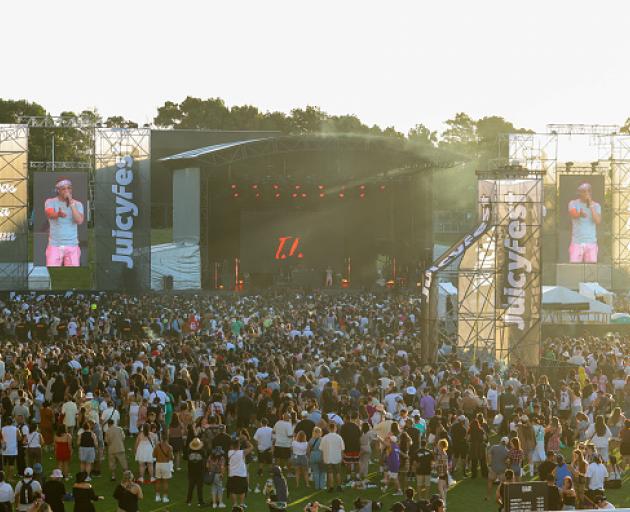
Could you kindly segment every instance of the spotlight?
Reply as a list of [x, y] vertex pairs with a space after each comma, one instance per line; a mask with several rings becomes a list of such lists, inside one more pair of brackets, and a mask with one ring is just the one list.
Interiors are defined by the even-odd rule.
[[366, 198], [365, 197], [365, 193], [361, 192], [363, 193], [360, 193], [359, 197], [362, 199]]
[[302, 189], [301, 188], [301, 185], [297, 184], [296, 186], [295, 184], [295, 189], [298, 190]]
[[339, 194], [339, 198], [343, 199], [345, 196], [344, 192], [340, 192]]
[[386, 189], [385, 185], [380, 185], [380, 188], [379, 186], [380, 191], [385, 191], [385, 187]]
[[237, 185], [236, 184], [232, 184], [231, 187], [233, 190], [237, 188]]
[[365, 190], [366, 186], [364, 185], [360, 185], [359, 189], [362, 191]]
[[298, 194], [294, 192], [295, 193], [292, 193], [291, 197], [293, 198], [297, 198]]
[[252, 186], [251, 184], [251, 188], [255, 190], [259, 189], [258, 188], [258, 185], [257, 184], [253, 184]]
[[257, 192], [255, 195], [256, 198], [259, 199], [261, 198], [261, 196], [260, 192]]
[[277, 184], [273, 184], [272, 186], [274, 190], [278, 190], [279, 189], [279, 185]]
[[320, 185], [322, 184], [318, 185], [318, 189], [320, 190], [324, 190], [325, 186], [324, 188], [324, 185]]
[[321, 198], [324, 198], [325, 196], [325, 195], [323, 192], [319, 194], [320, 199]]
[[306, 198], [307, 196], [307, 194], [306, 193], [302, 193], [301, 196], [302, 198]]
[[239, 193], [237, 192], [236, 191], [233, 195], [233, 198], [237, 198], [239, 197]]
[[280, 193], [276, 193], [275, 196], [276, 199], [279, 199], [280, 197]]

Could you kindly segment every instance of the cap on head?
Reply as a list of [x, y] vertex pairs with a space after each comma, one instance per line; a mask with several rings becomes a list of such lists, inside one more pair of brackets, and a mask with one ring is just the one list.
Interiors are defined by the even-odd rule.
[[24, 469], [24, 476], [27, 477], [32, 477], [33, 475], [33, 469], [30, 467], [28, 467]]

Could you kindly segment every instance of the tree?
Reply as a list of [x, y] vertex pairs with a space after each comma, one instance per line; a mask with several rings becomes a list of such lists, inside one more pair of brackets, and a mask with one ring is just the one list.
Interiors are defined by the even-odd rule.
[[415, 143], [422, 145], [430, 146], [434, 147], [437, 143], [438, 139], [436, 131], [432, 131], [423, 124], [416, 124], [415, 127], [410, 129], [407, 135], [408, 140]]
[[456, 114], [454, 118], [444, 122], [448, 127], [442, 134], [440, 145], [449, 146], [452, 150], [464, 153], [476, 153], [476, 145], [477, 141], [475, 121], [468, 115], [460, 112]]
[[47, 114], [44, 107], [34, 102], [29, 102], [25, 100], [5, 100], [0, 98], [0, 123], [12, 124], [17, 122], [20, 116], [43, 116]]
[[126, 119], [122, 116], [116, 115], [118, 116], [111, 116], [106, 119], [104, 123], [106, 127], [111, 128], [120, 128], [124, 127], [131, 128], [138, 128], [138, 123]]
[[322, 111], [319, 107], [311, 106], [306, 106], [305, 110], [297, 108], [291, 110], [291, 118], [292, 128], [291, 132], [295, 134], [309, 134], [321, 132], [324, 120], [328, 117], [326, 113]]

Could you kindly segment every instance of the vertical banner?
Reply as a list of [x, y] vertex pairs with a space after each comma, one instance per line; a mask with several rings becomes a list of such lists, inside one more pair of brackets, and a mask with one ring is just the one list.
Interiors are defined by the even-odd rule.
[[138, 292], [150, 289], [151, 267], [151, 222], [150, 129], [135, 129], [119, 128], [99, 129], [95, 132], [95, 193], [96, 289], [105, 290]]
[[28, 288], [28, 178], [28, 127], [24, 125], [8, 125], [0, 125], [0, 290], [23, 290]]
[[527, 366], [538, 366], [540, 357], [541, 327], [541, 248], [542, 222], [542, 176], [529, 179], [501, 179], [487, 180], [480, 186], [492, 188], [491, 196], [495, 209], [497, 259], [496, 306], [496, 346], [497, 358], [506, 361], [519, 362]]

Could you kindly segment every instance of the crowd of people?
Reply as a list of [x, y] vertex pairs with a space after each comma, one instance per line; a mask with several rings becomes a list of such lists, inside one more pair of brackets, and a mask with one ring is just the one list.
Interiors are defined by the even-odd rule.
[[[630, 362], [628, 338], [618, 336], [546, 339], [543, 360], [553, 362], [550, 371], [500, 364], [482, 355], [467, 363], [454, 347], [444, 347], [442, 361], [427, 365], [419, 352], [419, 301], [408, 295], [281, 293], [256, 296], [68, 294], [14, 295], [0, 299], [0, 361], [2, 464], [0, 475], [0, 511], [63, 511], [71, 498], [76, 512], [95, 511], [97, 479], [106, 463], [116, 484], [114, 495], [120, 511], [137, 512], [143, 499], [169, 504], [171, 497], [169, 483], [175, 472], [187, 470], [187, 503], [243, 511], [252, 494], [265, 494], [270, 510], [286, 510], [293, 494], [310, 488], [330, 493], [326, 503], [308, 502], [305, 511], [381, 510], [380, 502], [362, 499], [343, 504], [346, 490], [377, 488], [396, 497], [395, 512], [442, 511], [448, 506], [449, 487], [458, 479], [480, 477], [487, 481], [486, 499], [503, 508], [506, 487], [512, 482], [533, 478], [549, 483], [549, 509], [612, 508], [605, 491], [620, 485], [630, 463]], [[54, 456], [55, 469], [43, 475], [43, 457]], [[70, 462], [78, 460], [80, 472], [72, 475]], [[133, 437], [133, 448], [128, 456], [128, 438]]]

